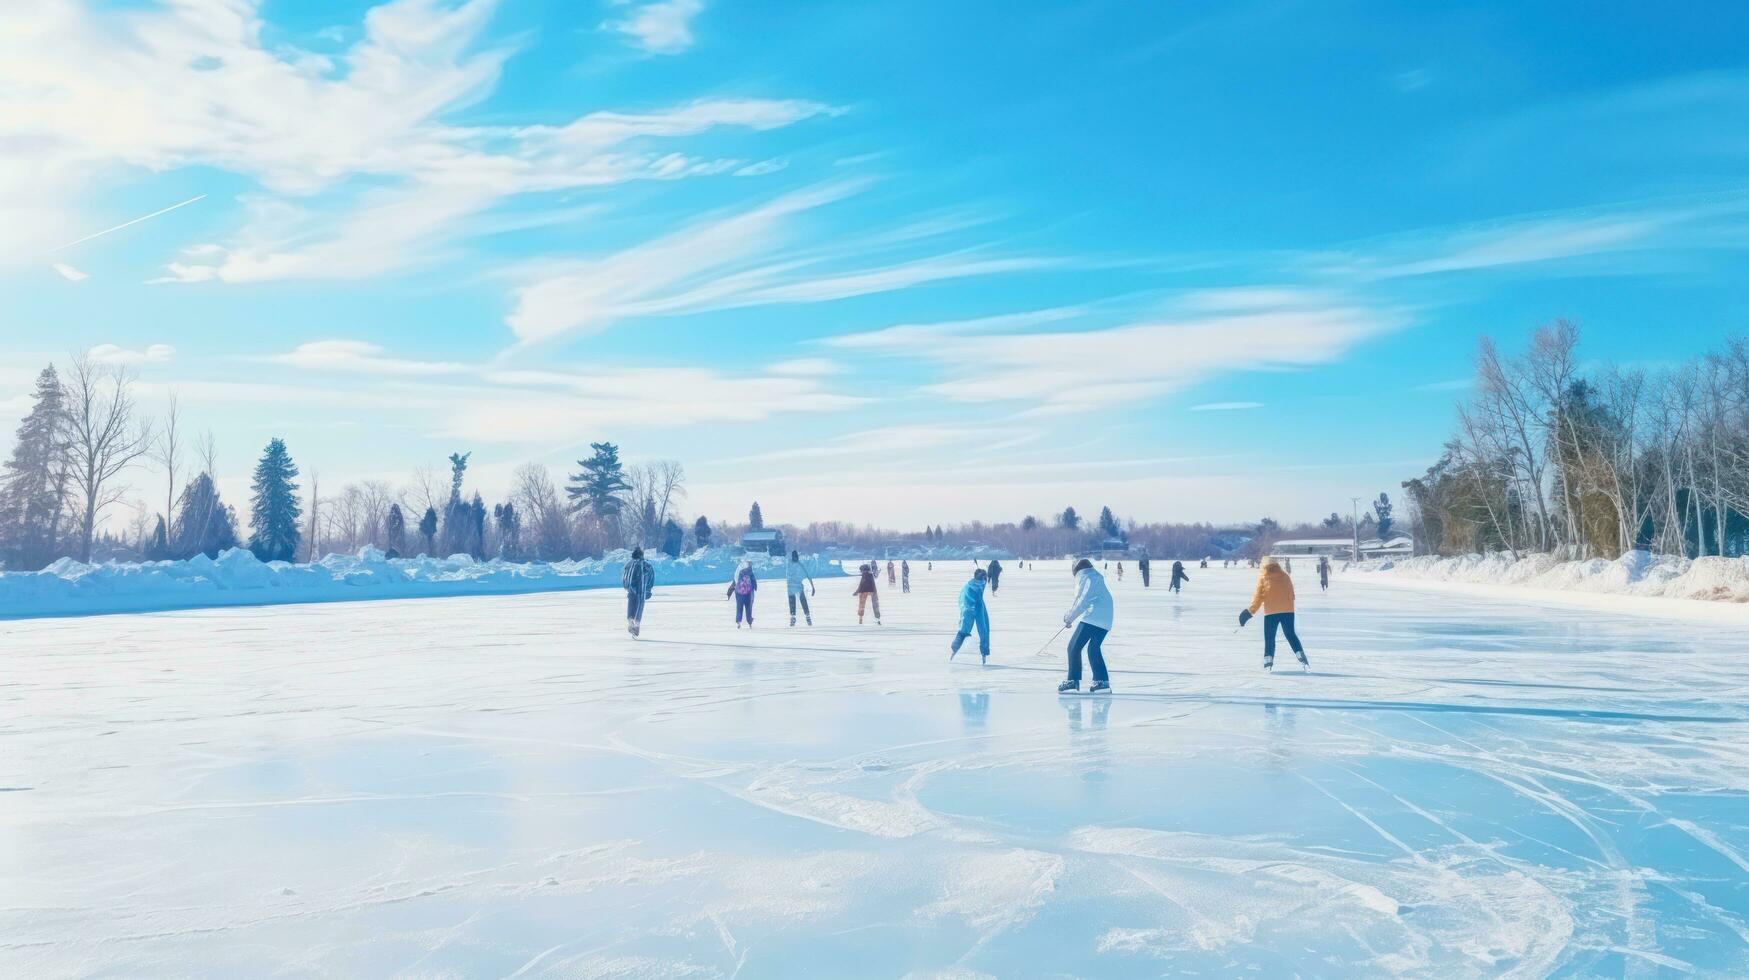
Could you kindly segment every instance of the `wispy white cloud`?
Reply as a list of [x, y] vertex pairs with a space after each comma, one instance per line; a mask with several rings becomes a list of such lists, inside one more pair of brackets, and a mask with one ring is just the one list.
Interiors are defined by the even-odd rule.
[[799, 358], [776, 362], [767, 368], [770, 373], [785, 376], [802, 376], [802, 377], [835, 375], [843, 372], [843, 365], [828, 358]]
[[467, 364], [412, 360], [386, 356], [380, 346], [365, 342], [345, 340], [325, 340], [302, 344], [287, 353], [269, 356], [268, 361], [309, 371], [324, 371], [396, 376], [432, 376], [462, 374], [471, 370]]
[[846, 198], [864, 187], [863, 182], [836, 182], [792, 192], [752, 208], [707, 219], [663, 237], [597, 259], [532, 265], [528, 284], [519, 288], [507, 323], [522, 345], [598, 331], [620, 319], [774, 304], [811, 303], [903, 289], [934, 282], [1058, 265], [1058, 260], [1025, 256], [992, 256], [962, 251], [843, 270], [824, 263], [856, 256], [861, 245], [855, 237], [833, 249], [789, 250], [799, 234], [795, 221], [805, 213]]
[[[169, 4], [115, 16], [72, 1], [24, 0], [0, 6], [0, 142], [31, 150], [0, 158], [0, 223], [17, 230], [0, 243], [0, 261], [66, 244], [86, 222], [73, 216], [91, 179], [119, 165], [162, 171], [203, 165], [254, 179], [272, 201], [306, 215], [302, 225], [252, 223], [237, 237], [175, 262], [163, 278], [170, 281], [253, 281], [272, 278], [369, 275], [392, 266], [397, 255], [431, 256], [463, 221], [512, 195], [729, 172], [749, 166], [748, 161], [691, 155], [659, 144], [723, 127], [765, 130], [831, 111], [815, 102], [775, 99], [707, 99], [640, 113], [593, 112], [562, 125], [464, 126], [445, 118], [491, 95], [514, 46], [488, 40], [486, 30], [498, 0], [389, 0], [367, 11], [359, 39], [335, 55], [302, 50], [269, 39], [256, 0]], [[409, 219], [415, 231], [397, 231]]]
[[1217, 411], [1242, 411], [1260, 409], [1265, 407], [1265, 403], [1252, 401], [1232, 401], [1228, 402], [1220, 402], [1206, 403], [1190, 406], [1189, 410], [1198, 412]]
[[965, 402], [1006, 402], [1021, 405], [1027, 415], [1061, 414], [1135, 403], [1229, 372], [1292, 369], [1335, 361], [1357, 344], [1400, 326], [1400, 316], [1358, 302], [1328, 303], [1322, 293], [1283, 294], [1280, 308], [1247, 310], [1229, 314], [1157, 319], [1087, 330], [969, 333], [953, 324], [949, 330], [912, 327], [897, 335], [889, 329], [834, 339], [835, 345], [873, 347], [888, 353], [937, 363], [946, 377], [923, 388], [923, 392]]
[[57, 262], [52, 264], [53, 270], [63, 278], [72, 282], [79, 282], [89, 278], [88, 274], [67, 263]]
[[635, 3], [625, 16], [612, 20], [603, 26], [626, 36], [630, 42], [646, 51], [657, 54], [677, 54], [691, 47], [695, 40], [691, 27], [692, 19], [703, 10], [703, 0], [653, 0], [653, 2]]
[[114, 344], [105, 343], [91, 347], [86, 353], [94, 362], [114, 364], [159, 363], [170, 362], [177, 351], [173, 346], [165, 344], [152, 344], [141, 350], [126, 349]]

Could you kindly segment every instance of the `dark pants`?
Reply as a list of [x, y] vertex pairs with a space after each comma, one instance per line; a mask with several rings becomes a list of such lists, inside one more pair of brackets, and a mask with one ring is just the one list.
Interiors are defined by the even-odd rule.
[[808, 605], [807, 598], [805, 593], [791, 592], [788, 596], [789, 615], [793, 620], [796, 616], [797, 602], [799, 598], [802, 614], [806, 617], [811, 618], [811, 612]]
[[742, 594], [737, 592], [735, 596], [736, 608], [736, 624], [741, 623], [744, 615], [747, 625], [753, 625], [753, 593]]
[[1150, 586], [1150, 569], [1145, 566], [1141, 570], [1141, 574], [1145, 589]]
[[998, 591], [1000, 572], [989, 576], [990, 588], [991, 593], [993, 594]]
[[640, 590], [627, 590], [627, 620], [640, 623], [645, 604], [646, 598]]
[[1269, 614], [1264, 617], [1264, 663], [1271, 666], [1274, 658], [1276, 632], [1279, 627], [1286, 638], [1291, 649], [1298, 655], [1303, 655], [1303, 648], [1295, 630], [1295, 615], [1292, 611], [1287, 613]]
[[1068, 680], [1078, 682], [1082, 677], [1082, 651], [1085, 647], [1095, 683], [1108, 681], [1107, 669], [1102, 654], [1102, 643], [1108, 632], [1106, 629], [1083, 622], [1078, 625], [1071, 638], [1068, 649]]

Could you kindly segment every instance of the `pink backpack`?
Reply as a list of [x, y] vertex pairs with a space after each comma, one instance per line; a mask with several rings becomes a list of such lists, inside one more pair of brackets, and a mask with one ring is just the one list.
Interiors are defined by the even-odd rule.
[[738, 574], [735, 587], [738, 594], [743, 595], [750, 595], [753, 591], [754, 587], [752, 574], [750, 570], [744, 570]]

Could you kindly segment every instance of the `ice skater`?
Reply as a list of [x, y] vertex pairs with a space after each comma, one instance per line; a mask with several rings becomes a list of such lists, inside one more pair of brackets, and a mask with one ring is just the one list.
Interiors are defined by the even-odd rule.
[[1137, 564], [1142, 580], [1145, 589], [1150, 587], [1151, 573], [1151, 567], [1150, 560], [1144, 556], [1138, 560]]
[[985, 596], [987, 574], [984, 569], [976, 569], [972, 577], [963, 587], [959, 597], [960, 620], [957, 633], [951, 645], [950, 660], [958, 653], [962, 645], [975, 627], [978, 633], [981, 662], [986, 663], [990, 652], [990, 622]]
[[870, 563], [859, 566], [860, 579], [855, 592], [857, 599], [858, 620], [859, 624], [863, 623], [866, 608], [872, 603], [872, 609], [877, 625], [881, 625], [881, 620], [876, 579], [877, 565]]
[[627, 599], [627, 631], [634, 639], [640, 635], [641, 621], [645, 605], [653, 590], [654, 577], [653, 568], [645, 558], [641, 548], [634, 548], [631, 557], [622, 570], [622, 583]]
[[887, 579], [890, 585], [896, 584], [896, 574], [894, 564], [890, 559], [886, 563], [886, 571]]
[[1169, 585], [1170, 590], [1176, 593], [1181, 591], [1181, 583], [1189, 581], [1190, 579], [1185, 570], [1182, 561], [1175, 560], [1172, 567], [1171, 574], [1171, 579]]
[[725, 597], [731, 597], [735, 600], [737, 629], [741, 628], [743, 616], [749, 629], [753, 627], [753, 603], [758, 584], [750, 559], [744, 559], [728, 587]]
[[1317, 568], [1321, 590], [1327, 592], [1329, 586], [1330, 564], [1327, 556], [1320, 556]]
[[1124, 570], [1123, 563], [1119, 561], [1116, 568], [1116, 577], [1121, 582], [1124, 576]]
[[1303, 669], [1309, 671], [1309, 662], [1295, 628], [1294, 587], [1291, 578], [1274, 557], [1267, 557], [1262, 561], [1260, 574], [1251, 604], [1239, 614], [1239, 621], [1241, 628], [1261, 609], [1264, 614], [1264, 670], [1273, 671], [1276, 631], [1280, 628]]
[[793, 549], [785, 569], [787, 594], [789, 610], [789, 625], [793, 628], [796, 624], [798, 599], [807, 625], [812, 626], [811, 613], [808, 602], [808, 593], [804, 589], [804, 577], [808, 585], [817, 596], [817, 587], [808, 573], [797, 551]]
[[988, 569], [989, 591], [993, 596], [999, 589], [999, 581], [1003, 568], [999, 560], [993, 559], [989, 562]]
[[1067, 650], [1068, 677], [1058, 688], [1059, 694], [1079, 691], [1082, 668], [1082, 650], [1086, 650], [1093, 677], [1089, 693], [1109, 693], [1111, 689], [1102, 650], [1102, 643], [1112, 627], [1114, 608], [1113, 600], [1102, 576], [1086, 558], [1076, 562], [1072, 570], [1077, 580], [1077, 590], [1074, 602], [1063, 618], [1065, 628], [1074, 627]]
[[901, 581], [901, 592], [907, 594], [910, 592], [910, 568], [907, 560], [902, 560], [900, 569]]

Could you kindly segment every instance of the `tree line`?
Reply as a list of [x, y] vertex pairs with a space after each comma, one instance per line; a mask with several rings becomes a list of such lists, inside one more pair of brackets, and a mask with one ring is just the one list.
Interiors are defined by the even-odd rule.
[[1749, 346], [1741, 337], [1675, 367], [1655, 369], [1589, 364], [1579, 357], [1580, 330], [1568, 321], [1558, 320], [1535, 331], [1523, 353], [1506, 355], [1488, 337], [1479, 341], [1472, 392], [1458, 407], [1456, 427], [1437, 461], [1423, 475], [1404, 482], [1417, 539], [1438, 553], [1543, 552], [1566, 558], [1616, 557], [1633, 548], [1689, 557], [1749, 554]]

